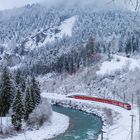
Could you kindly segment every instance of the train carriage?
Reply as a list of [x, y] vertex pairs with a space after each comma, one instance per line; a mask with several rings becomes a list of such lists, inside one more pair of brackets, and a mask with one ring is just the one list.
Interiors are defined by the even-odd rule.
[[131, 110], [131, 105], [127, 103], [120, 102], [115, 100], [106, 99], [94, 97], [91, 97], [83, 95], [74, 95], [70, 96], [67, 96], [67, 97], [76, 99], [87, 100], [92, 101], [105, 103], [114, 105], [119, 106], [125, 109], [130, 110]]

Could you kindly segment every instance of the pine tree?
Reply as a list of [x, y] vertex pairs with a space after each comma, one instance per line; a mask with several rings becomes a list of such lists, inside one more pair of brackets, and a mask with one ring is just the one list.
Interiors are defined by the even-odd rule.
[[95, 53], [96, 51], [94, 38], [92, 37], [90, 37], [87, 43], [87, 47], [86, 45], [87, 51], [87, 55], [91, 55]]
[[21, 88], [21, 91], [24, 92], [25, 92], [26, 86], [25, 78], [20, 70], [17, 70], [15, 78], [16, 86]]
[[13, 98], [12, 85], [10, 78], [10, 75], [7, 68], [4, 68], [2, 76], [2, 80], [1, 78], [2, 82], [1, 86], [0, 99], [0, 116], [5, 116], [8, 112], [10, 108], [11, 104]]
[[125, 51], [127, 55], [131, 53], [131, 42], [129, 40], [126, 45]]
[[31, 92], [30, 87], [27, 87], [26, 91], [25, 102], [25, 111], [24, 120], [27, 121], [29, 117], [29, 114], [33, 112], [32, 111], [34, 110], [34, 103], [33, 96], [31, 96]]
[[22, 76], [20, 87], [22, 92], [24, 93], [26, 89], [26, 81], [24, 76]]
[[39, 85], [34, 76], [33, 75], [31, 82], [31, 95], [34, 103], [34, 107], [38, 106], [40, 104], [41, 100], [41, 95], [39, 94], [41, 94], [40, 90]]
[[92, 61], [93, 63], [93, 56], [95, 55], [96, 51], [94, 38], [92, 37], [90, 37], [87, 43], [86, 48], [86, 53], [87, 65], [89, 65]]
[[21, 130], [22, 125], [22, 121], [24, 114], [24, 108], [22, 100], [23, 96], [22, 98], [22, 94], [19, 89], [18, 89], [15, 97], [13, 102], [12, 109], [13, 113], [11, 117], [12, 123], [14, 127], [17, 131]]
[[18, 69], [16, 73], [15, 80], [17, 87], [18, 87], [21, 82], [21, 71]]

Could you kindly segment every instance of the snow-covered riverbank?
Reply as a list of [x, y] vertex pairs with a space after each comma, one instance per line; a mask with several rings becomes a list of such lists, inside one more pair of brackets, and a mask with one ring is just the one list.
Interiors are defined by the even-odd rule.
[[52, 138], [60, 134], [65, 132], [68, 129], [69, 125], [69, 118], [66, 116], [62, 114], [56, 113], [58, 112], [53, 112], [53, 114], [50, 122], [49, 123], [45, 123], [39, 130], [28, 131], [24, 133], [20, 134], [16, 135], [18, 136], [9, 137], [11, 138], [7, 138], [4, 140], [26, 140], [24, 139], [33, 140], [40, 140]]
[[[134, 140], [136, 140], [136, 138], [135, 136], [137, 132], [138, 128], [138, 118], [137, 116], [138, 112], [137, 107], [133, 107], [135, 108], [131, 111], [126, 110], [120, 107], [103, 103], [99, 103], [95, 102], [80, 100], [67, 98], [66, 96], [61, 95], [53, 94], [53, 96], [49, 96], [52, 94], [42, 93], [42, 95], [45, 99], [45, 97], [51, 100], [52, 103], [56, 103], [59, 105], [63, 106], [77, 109], [82, 110], [86, 112], [95, 114], [101, 117], [104, 123], [103, 129], [104, 133], [105, 131], [104, 138], [108, 138], [112, 140], [126, 140], [130, 138], [131, 124], [131, 115], [133, 114], [135, 115], [134, 128], [135, 132], [134, 133]], [[108, 116], [104, 113], [106, 113], [105, 110], [107, 109], [111, 109], [112, 113], [113, 122], [111, 126], [108, 127], [108, 120], [109, 122], [111, 118], [107, 118]], [[99, 138], [100, 140], [100, 135]]]

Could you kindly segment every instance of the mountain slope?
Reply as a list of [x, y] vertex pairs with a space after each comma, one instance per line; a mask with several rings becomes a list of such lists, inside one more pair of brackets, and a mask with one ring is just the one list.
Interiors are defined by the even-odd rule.
[[[1, 56], [2, 60], [8, 55], [16, 55], [21, 57], [21, 63], [25, 68], [30, 67], [29, 69], [36, 69], [36, 67], [44, 67], [45, 74], [52, 67], [51, 64], [55, 64], [64, 55], [68, 56], [69, 54], [71, 57], [74, 50], [77, 53], [82, 52], [88, 41], [91, 36], [94, 41], [93, 43], [98, 53], [103, 53], [108, 54], [112, 52], [131, 53], [135, 53], [140, 51], [140, 24], [139, 20], [140, 16], [139, 14], [131, 11], [117, 10], [96, 10], [90, 5], [82, 7], [75, 5], [69, 7], [62, 5], [47, 8], [41, 5], [37, 4], [35, 5], [27, 6], [17, 9], [4, 12], [0, 12], [0, 36], [1, 52]], [[129, 52], [132, 50], [134, 52]], [[133, 47], [133, 49], [129, 50]], [[47, 71], [45, 69], [49, 69]]]
[[74, 15], [73, 17], [71, 17], [67, 19], [62, 22], [61, 22], [59, 26], [55, 26], [51, 28], [43, 29], [42, 30], [44, 31], [41, 31], [35, 34], [36, 35], [31, 35], [30, 37], [25, 39], [26, 40], [27, 40], [25, 44], [25, 47], [28, 48], [34, 49], [36, 47], [46, 45], [47, 43], [51, 43], [55, 41], [56, 40], [62, 39], [64, 36], [68, 36], [71, 37], [72, 35], [72, 31], [76, 18]]

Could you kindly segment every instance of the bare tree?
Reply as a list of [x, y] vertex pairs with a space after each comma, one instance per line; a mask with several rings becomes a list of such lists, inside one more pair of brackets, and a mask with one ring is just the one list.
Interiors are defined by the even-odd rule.
[[[129, 4], [133, 7], [135, 11], [138, 11], [140, 8], [140, 0], [124, 0], [125, 4]], [[109, 3], [107, 4], [111, 4], [110, 3], [118, 1], [119, 0], [111, 0], [107, 2]]]

